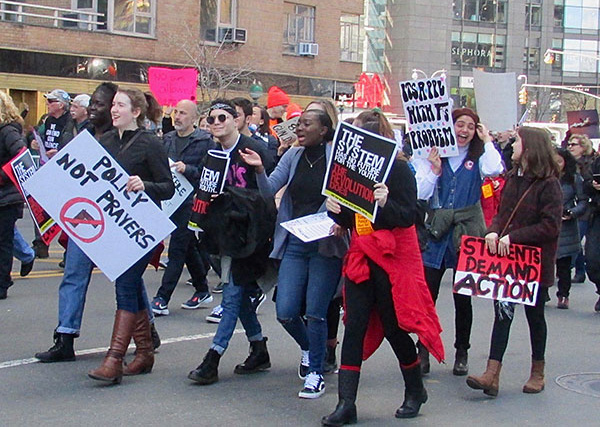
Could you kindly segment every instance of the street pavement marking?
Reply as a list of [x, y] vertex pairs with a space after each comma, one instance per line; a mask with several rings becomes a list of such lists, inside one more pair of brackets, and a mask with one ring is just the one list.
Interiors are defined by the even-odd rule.
[[[161, 340], [161, 345], [197, 340], [208, 338], [213, 338], [217, 332], [212, 332], [212, 333], [192, 335], [182, 336]], [[10, 368], [37, 363], [41, 363], [37, 358], [29, 358], [27, 359], [13, 360], [0, 363], [0, 369]], [[85, 355], [103, 353], [107, 351], [109, 347], [100, 347], [96, 348], [76, 351], [76, 355]], [[233, 334], [243, 333], [244, 329], [235, 329]], [[134, 349], [136, 345], [131, 344], [128, 349]]]

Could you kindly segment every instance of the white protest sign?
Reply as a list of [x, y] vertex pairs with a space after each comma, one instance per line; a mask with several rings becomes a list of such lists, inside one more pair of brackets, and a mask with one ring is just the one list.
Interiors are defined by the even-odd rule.
[[504, 131], [513, 129], [518, 120], [517, 89], [517, 82], [515, 73], [489, 73], [473, 69], [475, 95], [477, 106], [477, 112], [482, 122], [487, 126], [490, 131]]
[[295, 132], [299, 118], [300, 117], [295, 117], [291, 119], [275, 125], [274, 124], [273, 129], [282, 143], [288, 145], [292, 144], [297, 138]]
[[175, 188], [174, 196], [170, 199], [161, 201], [161, 207], [164, 214], [169, 217], [180, 207], [182, 203], [192, 195], [194, 190], [192, 185], [183, 174], [176, 171], [173, 166], [174, 162], [169, 158], [169, 162], [171, 169], [171, 173]]
[[451, 114], [453, 103], [448, 90], [445, 76], [426, 79], [399, 82], [405, 115], [408, 122], [407, 130], [405, 134], [411, 146], [414, 158], [427, 158], [432, 148], [437, 147], [441, 157], [450, 157], [458, 155], [458, 148]]
[[[88, 132], [84, 131], [75, 137], [69, 144], [53, 157], [22, 185], [26, 189], [85, 253], [104, 273], [112, 282], [174, 230], [175, 226], [144, 192], [128, 193], [125, 189], [129, 175]], [[61, 191], [51, 191], [49, 183], [52, 183], [52, 188], [59, 188]]]

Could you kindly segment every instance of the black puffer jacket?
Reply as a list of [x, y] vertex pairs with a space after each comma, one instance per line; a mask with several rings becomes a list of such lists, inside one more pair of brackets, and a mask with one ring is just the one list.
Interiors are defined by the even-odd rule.
[[[27, 145], [23, 137], [21, 125], [15, 122], [11, 123], [0, 125], [0, 168], [2, 167], [18, 154], [21, 149]], [[5, 173], [0, 169], [0, 206], [5, 206], [22, 203], [24, 202], [19, 191]]]

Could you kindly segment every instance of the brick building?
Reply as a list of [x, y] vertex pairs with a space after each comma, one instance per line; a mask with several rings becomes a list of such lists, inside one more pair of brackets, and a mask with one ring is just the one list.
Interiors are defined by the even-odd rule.
[[[73, 94], [89, 92], [101, 81], [113, 81], [119, 84], [139, 85], [147, 90], [147, 70], [149, 66], [190, 67], [193, 63], [189, 55], [200, 41], [212, 51], [222, 49], [214, 66], [250, 70], [251, 75], [233, 83], [230, 94], [247, 94], [253, 78], [262, 83], [265, 92], [273, 84], [280, 86], [296, 100], [304, 104], [316, 97], [334, 97], [352, 92], [352, 84], [361, 72], [360, 17], [363, 12], [363, 0], [339, 0], [334, 2], [311, 0], [285, 1], [279, 0], [53, 0], [0, 1], [0, 88], [9, 90], [16, 102], [27, 102], [31, 107], [30, 124], [45, 111], [43, 93], [57, 87], [63, 88]], [[264, 94], [260, 101], [265, 102]]]

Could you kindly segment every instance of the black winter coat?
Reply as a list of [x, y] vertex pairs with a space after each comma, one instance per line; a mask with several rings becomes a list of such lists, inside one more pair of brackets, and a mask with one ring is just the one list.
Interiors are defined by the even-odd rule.
[[[16, 156], [22, 148], [26, 146], [26, 142], [22, 134], [22, 128], [20, 124], [14, 122], [0, 125], [0, 168], [2, 167]], [[6, 206], [16, 204], [22, 204], [23, 200], [19, 191], [14, 185], [8, 176], [0, 169], [0, 206]]]
[[572, 214], [570, 219], [562, 221], [558, 247], [557, 258], [577, 255], [581, 249], [581, 240], [579, 234], [578, 220], [587, 210], [588, 203], [583, 194], [583, 181], [580, 175], [576, 174], [574, 184], [561, 180], [561, 186], [563, 194], [563, 213], [569, 210]]

